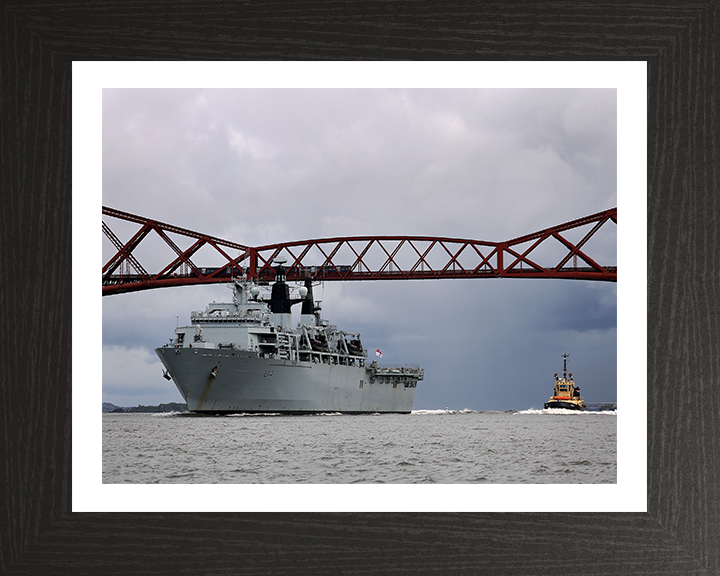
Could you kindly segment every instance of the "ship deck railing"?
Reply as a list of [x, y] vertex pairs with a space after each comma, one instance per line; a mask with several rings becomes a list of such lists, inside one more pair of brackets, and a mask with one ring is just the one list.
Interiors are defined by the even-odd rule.
[[423, 373], [422, 368], [417, 364], [388, 364], [384, 365], [379, 365], [371, 366], [375, 371], [376, 374], [389, 375], [395, 374], [399, 375], [403, 374], [412, 375], [418, 375]]
[[267, 314], [240, 314], [234, 313], [223, 315], [218, 314], [218, 315], [196, 312], [191, 312], [191, 322], [222, 323], [256, 323], [265, 322], [269, 319]]

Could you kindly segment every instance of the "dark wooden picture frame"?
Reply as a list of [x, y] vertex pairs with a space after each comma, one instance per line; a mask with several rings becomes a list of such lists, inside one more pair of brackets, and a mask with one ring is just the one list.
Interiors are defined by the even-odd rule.
[[[1, 419], [0, 572], [10, 574], [358, 574], [362, 573], [575, 574], [717, 574], [720, 570], [720, 382], [720, 282], [718, 229], [720, 164], [719, 80], [720, 22], [717, 0], [698, 2], [523, 3], [331, 2], [324, 3], [186, 2], [151, 0], [140, 5], [107, 0], [90, 3], [39, 4], [8, 0], [0, 6], [0, 181], [4, 199], [0, 223], [2, 331], [0, 366]], [[466, 513], [301, 514], [71, 513], [71, 415], [72, 315], [72, 179], [71, 112], [73, 60], [283, 60], [287, 59], [438, 60], [640, 60], [648, 62], [648, 513]]]

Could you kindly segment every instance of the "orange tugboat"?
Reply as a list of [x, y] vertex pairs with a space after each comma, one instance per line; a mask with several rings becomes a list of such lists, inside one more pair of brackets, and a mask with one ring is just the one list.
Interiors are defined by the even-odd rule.
[[572, 378], [572, 373], [567, 373], [567, 359], [570, 355], [564, 352], [563, 357], [564, 361], [562, 378], [556, 372], [555, 375], [554, 395], [550, 397], [549, 401], [544, 404], [544, 408], [561, 408], [575, 410], [588, 410], [579, 392], [581, 387], [576, 386]]

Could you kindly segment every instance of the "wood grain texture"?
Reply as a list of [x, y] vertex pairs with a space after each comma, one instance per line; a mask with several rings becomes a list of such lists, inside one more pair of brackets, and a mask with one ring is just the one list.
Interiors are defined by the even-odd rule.
[[[624, 575], [628, 574], [711, 575], [720, 573], [720, 295], [719, 182], [720, 150], [719, 21], [718, 2], [546, 2], [504, 3], [403, 1], [366, 4], [358, 1], [290, 2], [155, 0], [30, 3], [13, 0], [0, 4], [0, 186], [4, 195], [0, 219], [0, 326], [3, 337], [0, 352], [0, 484], [0, 572], [4, 574], [403, 574]], [[649, 76], [648, 123], [648, 514], [71, 514], [71, 60], [356, 59], [647, 60]]]

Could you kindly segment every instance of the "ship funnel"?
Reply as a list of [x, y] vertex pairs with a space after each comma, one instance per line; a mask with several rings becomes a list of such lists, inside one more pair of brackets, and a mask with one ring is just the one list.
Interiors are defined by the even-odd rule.
[[[304, 282], [304, 286], [300, 288], [300, 293], [303, 299], [302, 302], [301, 314], [306, 314], [310, 315], [314, 314], [313, 298], [312, 281], [310, 278], [306, 278]], [[303, 289], [306, 292], [303, 295]]]
[[275, 280], [277, 282], [284, 282], [286, 278], [285, 275], [285, 269], [284, 265], [287, 261], [287, 259], [281, 256], [274, 259], [273, 261], [276, 265], [274, 269], [275, 275], [276, 275]]

